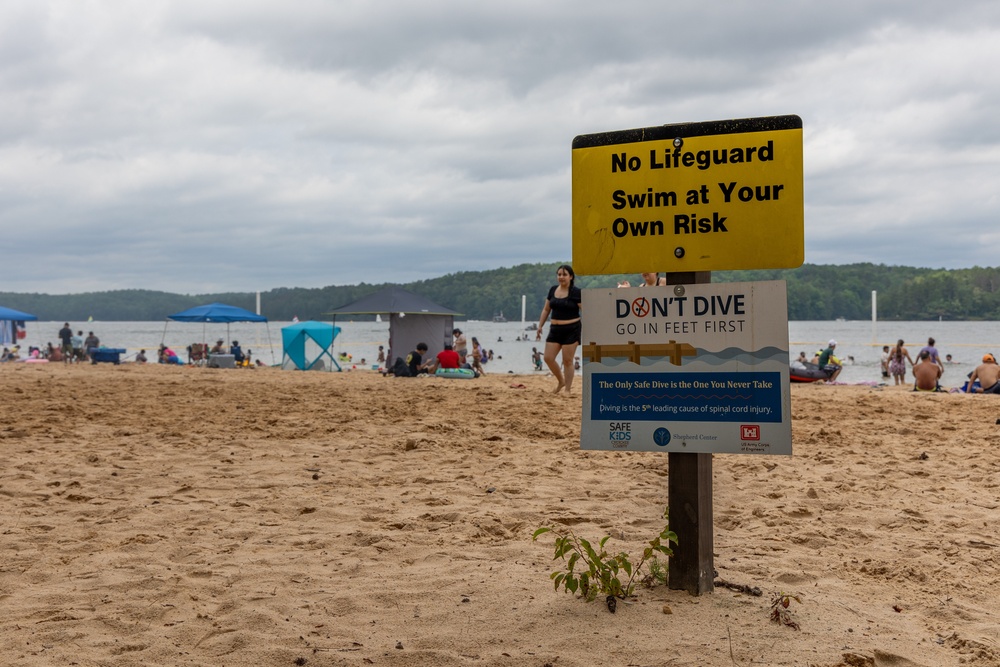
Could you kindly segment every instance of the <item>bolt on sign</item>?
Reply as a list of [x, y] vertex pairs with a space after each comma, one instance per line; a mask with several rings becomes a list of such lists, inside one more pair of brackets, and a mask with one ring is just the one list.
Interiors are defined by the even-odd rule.
[[680, 124], [577, 136], [572, 144], [572, 262], [576, 273], [594, 275], [651, 271], [670, 272], [787, 268], [799, 267], [804, 261], [804, 221], [802, 119], [796, 115]]
[[647, 288], [583, 289], [582, 371], [584, 380], [581, 449], [708, 453], [791, 454], [791, 433], [786, 286], [784, 281], [679, 285]]

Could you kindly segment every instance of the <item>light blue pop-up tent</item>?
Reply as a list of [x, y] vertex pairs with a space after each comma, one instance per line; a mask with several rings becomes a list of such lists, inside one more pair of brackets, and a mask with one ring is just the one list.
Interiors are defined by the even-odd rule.
[[332, 346], [337, 335], [341, 332], [341, 328], [331, 324], [314, 321], [305, 321], [282, 328], [283, 354], [281, 369], [292, 370], [342, 370], [333, 355]]
[[23, 328], [23, 323], [27, 321], [37, 321], [37, 316], [13, 309], [0, 306], [0, 345], [16, 344], [18, 330]]

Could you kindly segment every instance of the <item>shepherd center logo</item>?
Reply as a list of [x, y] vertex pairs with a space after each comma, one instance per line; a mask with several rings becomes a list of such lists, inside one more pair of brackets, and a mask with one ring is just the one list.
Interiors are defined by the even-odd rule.
[[740, 436], [741, 440], [748, 441], [752, 440], [756, 441], [760, 440], [760, 425], [740, 425]]

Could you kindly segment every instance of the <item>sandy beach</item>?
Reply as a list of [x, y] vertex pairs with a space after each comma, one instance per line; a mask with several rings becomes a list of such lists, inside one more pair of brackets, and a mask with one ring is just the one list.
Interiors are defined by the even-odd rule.
[[[721, 455], [714, 458], [715, 567], [722, 581], [762, 589], [759, 597], [722, 587], [699, 598], [661, 586], [642, 588], [616, 611], [552, 590], [552, 538], [530, 539], [540, 526], [569, 528], [592, 540], [611, 534], [610, 548], [635, 553], [663, 527], [668, 471], [666, 455], [579, 451], [579, 396], [553, 396], [553, 380], [539, 375], [490, 375], [478, 380], [395, 379], [364, 371], [335, 374], [121, 365], [4, 364], [0, 369], [4, 407], [0, 417], [0, 646], [4, 665], [412, 665], [443, 666], [876, 665], [1000, 665], [1000, 536], [994, 533], [1000, 500], [1000, 398], [912, 392], [902, 387], [796, 385], [792, 389], [793, 457]], [[780, 593], [799, 597], [788, 606], [799, 630], [770, 621], [771, 600]]]

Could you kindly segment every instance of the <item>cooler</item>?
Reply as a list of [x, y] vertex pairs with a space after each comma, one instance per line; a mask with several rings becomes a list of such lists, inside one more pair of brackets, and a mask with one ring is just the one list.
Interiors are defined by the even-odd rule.
[[211, 368], [235, 368], [235, 356], [231, 354], [209, 354], [208, 366]]
[[127, 349], [111, 348], [88, 348], [88, 354], [93, 364], [101, 362], [108, 363], [112, 363], [116, 365], [120, 364], [120, 355], [126, 353]]

